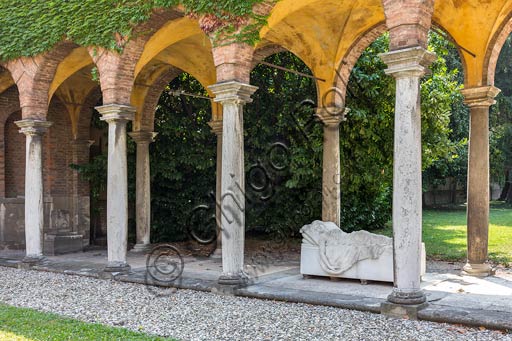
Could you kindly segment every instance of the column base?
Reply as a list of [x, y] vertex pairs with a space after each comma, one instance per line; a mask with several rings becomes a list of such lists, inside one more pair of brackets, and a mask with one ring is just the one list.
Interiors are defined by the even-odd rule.
[[133, 248], [129, 251], [131, 252], [138, 253], [147, 253], [152, 249], [152, 245], [150, 244], [141, 244], [137, 243], [139, 244], [135, 244]]
[[249, 277], [243, 272], [238, 273], [240, 274], [221, 274], [221, 275], [218, 280], [218, 284], [221, 285], [227, 286], [238, 287], [246, 286], [249, 282]]
[[386, 299], [391, 303], [399, 305], [419, 305], [426, 302], [426, 296], [422, 290], [414, 291], [404, 291], [394, 288], [392, 293]]
[[486, 263], [480, 264], [472, 264], [468, 262], [463, 268], [461, 273], [462, 275], [466, 275], [478, 277], [484, 277], [491, 276], [495, 274], [495, 269], [493, 269], [490, 265]]
[[397, 304], [389, 302], [382, 302], [381, 305], [381, 314], [385, 315], [390, 317], [399, 318], [414, 320], [418, 320], [418, 312], [428, 306], [428, 303], [425, 302], [420, 304], [411, 304], [405, 305], [401, 304]]
[[41, 264], [46, 258], [43, 256], [30, 256], [26, 255], [22, 260], [21, 263], [17, 264], [20, 269], [29, 269], [34, 266]]
[[131, 268], [129, 264], [125, 262], [109, 262], [105, 268], [104, 267], [103, 272], [108, 273], [127, 273], [129, 272]]

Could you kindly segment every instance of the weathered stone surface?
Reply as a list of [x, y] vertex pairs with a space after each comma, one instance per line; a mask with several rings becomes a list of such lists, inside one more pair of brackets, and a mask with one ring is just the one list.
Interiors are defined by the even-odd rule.
[[222, 234], [222, 253], [223, 273], [219, 279], [219, 283], [230, 285], [245, 284], [247, 280], [244, 270], [245, 209], [245, 183], [244, 160], [243, 116], [243, 107], [245, 103], [251, 102], [251, 96], [257, 88], [250, 85], [233, 81], [211, 85], [210, 89], [216, 96], [215, 101], [221, 103], [223, 108], [222, 158], [222, 171], [221, 198], [220, 202], [222, 214], [221, 222]]
[[109, 124], [108, 143], [107, 212], [107, 232], [108, 254], [108, 264], [104, 271], [111, 272], [124, 272], [130, 269], [126, 259], [127, 251], [128, 225], [128, 201], [127, 174], [126, 135], [126, 125], [128, 121], [133, 119], [135, 109], [133, 107], [121, 105], [105, 105], [105, 106], [95, 108], [102, 114], [102, 120], [104, 120]]
[[421, 47], [414, 47], [382, 54], [381, 57], [388, 67], [386, 73], [393, 76], [396, 80], [396, 90], [393, 167], [393, 200], [394, 282], [395, 286], [392, 293], [388, 298], [391, 302], [403, 304], [406, 300], [411, 304], [419, 304], [424, 302], [425, 298], [420, 289], [421, 263], [422, 210], [422, 178], [421, 139], [420, 77], [424, 75], [428, 66], [435, 58], [434, 54]]
[[405, 305], [396, 304], [389, 302], [381, 302], [381, 313], [391, 317], [408, 319], [417, 320], [419, 311], [427, 307], [427, 303], [418, 304], [414, 305], [409, 305], [411, 304]]

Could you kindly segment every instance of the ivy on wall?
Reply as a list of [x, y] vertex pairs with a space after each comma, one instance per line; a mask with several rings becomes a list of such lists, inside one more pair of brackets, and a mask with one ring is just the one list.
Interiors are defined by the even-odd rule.
[[68, 40], [83, 46], [98, 46], [120, 51], [132, 37], [134, 27], [148, 20], [155, 9], [162, 8], [170, 8], [180, 6], [188, 16], [201, 19], [201, 28], [207, 33], [211, 33], [213, 38], [220, 37], [229, 42], [235, 41], [253, 44], [257, 41], [259, 29], [266, 23], [266, 16], [258, 14], [253, 11], [254, 6], [267, 0], [225, 0], [219, 1], [199, 0], [46, 0], [1, 0], [0, 5], [0, 60], [5, 61], [24, 56], [33, 56], [47, 51], [60, 41]]

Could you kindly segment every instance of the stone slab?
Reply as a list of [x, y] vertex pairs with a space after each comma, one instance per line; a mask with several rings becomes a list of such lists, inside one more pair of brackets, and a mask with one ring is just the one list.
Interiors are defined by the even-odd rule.
[[[439, 322], [457, 323], [490, 328], [512, 330], [512, 273], [507, 270], [499, 272], [496, 276], [484, 278], [476, 278], [449, 273], [426, 273], [422, 286], [429, 302], [427, 307], [419, 311], [417, 315], [418, 319]], [[251, 281], [247, 287], [237, 289], [232, 294], [241, 296], [282, 301], [322, 305], [380, 313], [382, 304], [386, 302], [386, 297], [392, 290], [392, 284], [379, 282], [370, 282], [363, 286], [359, 281], [346, 279], [332, 281], [326, 278], [305, 278], [299, 274], [298, 262], [289, 262], [288, 266], [282, 262], [275, 266], [271, 263], [262, 268], [263, 272]], [[32, 267], [32, 270], [46, 271], [83, 276], [97, 277], [107, 263], [106, 252], [97, 250], [60, 256], [48, 257], [41, 263]], [[216, 292], [217, 280], [221, 272], [220, 261], [207, 258], [184, 257], [185, 267], [182, 277], [171, 283], [152, 283], [163, 287]], [[112, 276], [112, 280], [145, 284], [145, 257], [141, 255], [127, 257], [132, 269], [129, 274]], [[0, 251], [0, 266], [16, 267], [21, 262], [22, 254], [4, 254]]]

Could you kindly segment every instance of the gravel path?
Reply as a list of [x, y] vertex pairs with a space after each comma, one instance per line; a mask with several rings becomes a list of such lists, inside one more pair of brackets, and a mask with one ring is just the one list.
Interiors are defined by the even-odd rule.
[[52, 312], [90, 322], [97, 322], [187, 340], [398, 340], [512, 340], [512, 336], [500, 332], [427, 322], [389, 319], [380, 315], [336, 308], [287, 303], [218, 295], [188, 290], [180, 290], [167, 296], [156, 296], [142, 285], [51, 273], [20, 270], [0, 267], [0, 301], [15, 306], [34, 308], [43, 311]]

